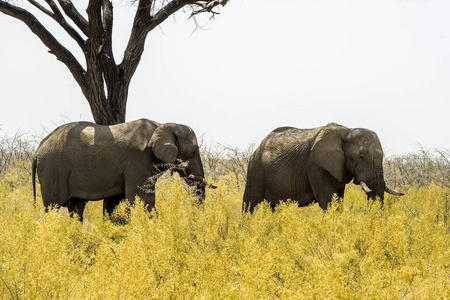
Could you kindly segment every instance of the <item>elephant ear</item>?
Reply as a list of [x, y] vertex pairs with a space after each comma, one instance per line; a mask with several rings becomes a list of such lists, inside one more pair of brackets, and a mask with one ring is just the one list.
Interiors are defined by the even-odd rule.
[[178, 141], [176, 136], [176, 132], [178, 128], [178, 125], [173, 123], [167, 123], [162, 125], [155, 129], [151, 138], [149, 144], [155, 156], [160, 160], [166, 163], [174, 163], [178, 155]]
[[347, 173], [346, 168], [345, 154], [343, 148], [344, 138], [348, 132], [348, 128], [332, 123], [324, 127], [319, 133], [311, 149], [314, 161], [317, 165], [329, 172], [338, 182], [344, 182]]

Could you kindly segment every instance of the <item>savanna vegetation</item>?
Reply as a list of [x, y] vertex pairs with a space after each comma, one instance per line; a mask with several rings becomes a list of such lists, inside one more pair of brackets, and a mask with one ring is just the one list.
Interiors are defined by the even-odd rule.
[[273, 213], [268, 205], [261, 204], [253, 215], [240, 212], [245, 179], [245, 166], [253, 146], [246, 150], [236, 149], [215, 144], [203, 144], [203, 160], [209, 179], [219, 186], [216, 190], [207, 190], [207, 200], [201, 206], [178, 175], [165, 174], [158, 180], [156, 210], [149, 214], [140, 202], [131, 208], [124, 202], [112, 217], [128, 218], [127, 225], [115, 225], [108, 219], [103, 219], [101, 202], [90, 202], [86, 208], [84, 224], [68, 217], [67, 211], [54, 209], [45, 214], [39, 194], [35, 206], [32, 194], [29, 159], [35, 145], [18, 137], [0, 139], [0, 299], [143, 299], [190, 298], [265, 299], [279, 298], [290, 299], [450, 299], [450, 175], [449, 152], [423, 150], [410, 155], [385, 159], [386, 182], [407, 194], [403, 198], [386, 195], [385, 204], [365, 200], [365, 195], [357, 186], [348, 185], [345, 200], [336, 199], [325, 213], [317, 204], [301, 208], [290, 202], [281, 203]]

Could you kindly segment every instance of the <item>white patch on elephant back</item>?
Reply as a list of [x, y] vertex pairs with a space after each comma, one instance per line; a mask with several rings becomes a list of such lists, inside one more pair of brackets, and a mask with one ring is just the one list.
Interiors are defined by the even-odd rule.
[[82, 141], [89, 146], [94, 146], [95, 142], [94, 135], [95, 137], [95, 128], [93, 127], [87, 126], [89, 127], [85, 127], [80, 133], [80, 137], [81, 141]]

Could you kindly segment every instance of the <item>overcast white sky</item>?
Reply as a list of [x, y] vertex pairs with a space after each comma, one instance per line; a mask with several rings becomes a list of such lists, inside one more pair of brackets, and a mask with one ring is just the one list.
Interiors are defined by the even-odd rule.
[[[450, 149], [450, 0], [230, 0], [215, 20], [207, 23], [206, 30], [192, 31], [196, 27], [186, 14], [179, 13], [149, 35], [144, 56], [131, 84], [127, 109], [127, 121], [145, 117], [160, 122], [175, 122], [190, 125], [199, 136], [203, 134], [205, 139], [237, 147], [245, 147], [251, 142], [259, 143], [271, 131], [280, 126], [311, 128], [334, 122], [350, 127], [363, 127], [376, 131], [387, 155], [400, 154], [416, 151], [419, 143], [426, 148]], [[88, 104], [66, 67], [55, 59], [23, 23], [0, 13], [0, 135], [13, 135], [18, 131], [31, 134], [51, 131], [57, 126], [69, 121], [92, 120]], [[117, 0], [113, 6], [117, 10], [114, 41], [117, 61], [122, 54], [130, 28], [127, 24], [134, 15], [134, 9]], [[87, 1], [74, 0], [80, 11], [84, 11]]]

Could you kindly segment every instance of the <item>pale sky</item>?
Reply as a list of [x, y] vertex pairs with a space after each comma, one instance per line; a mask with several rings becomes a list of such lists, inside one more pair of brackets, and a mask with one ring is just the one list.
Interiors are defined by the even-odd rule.
[[[131, 83], [127, 109], [127, 121], [146, 118], [161, 122], [174, 122], [189, 125], [206, 140], [243, 148], [252, 142], [259, 143], [272, 130], [281, 126], [311, 128], [334, 122], [350, 127], [363, 127], [377, 132], [387, 156], [417, 151], [419, 143], [426, 148], [450, 149], [450, 0], [230, 0], [213, 21], [200, 20], [206, 26], [205, 30], [197, 30], [187, 14], [179, 13], [149, 34], [143, 58]], [[21, 133], [38, 134], [70, 121], [93, 120], [87, 102], [67, 68], [53, 56], [22, 22], [0, 13], [0, 137], [6, 134], [13, 136], [19, 129]], [[136, 10], [122, 1], [114, 1], [115, 15], [114, 41], [116, 60], [120, 60], [130, 29], [129, 23]], [[73, 0], [81, 12], [85, 9], [87, 1]], [[68, 45], [78, 57], [80, 52], [73, 43]]]

